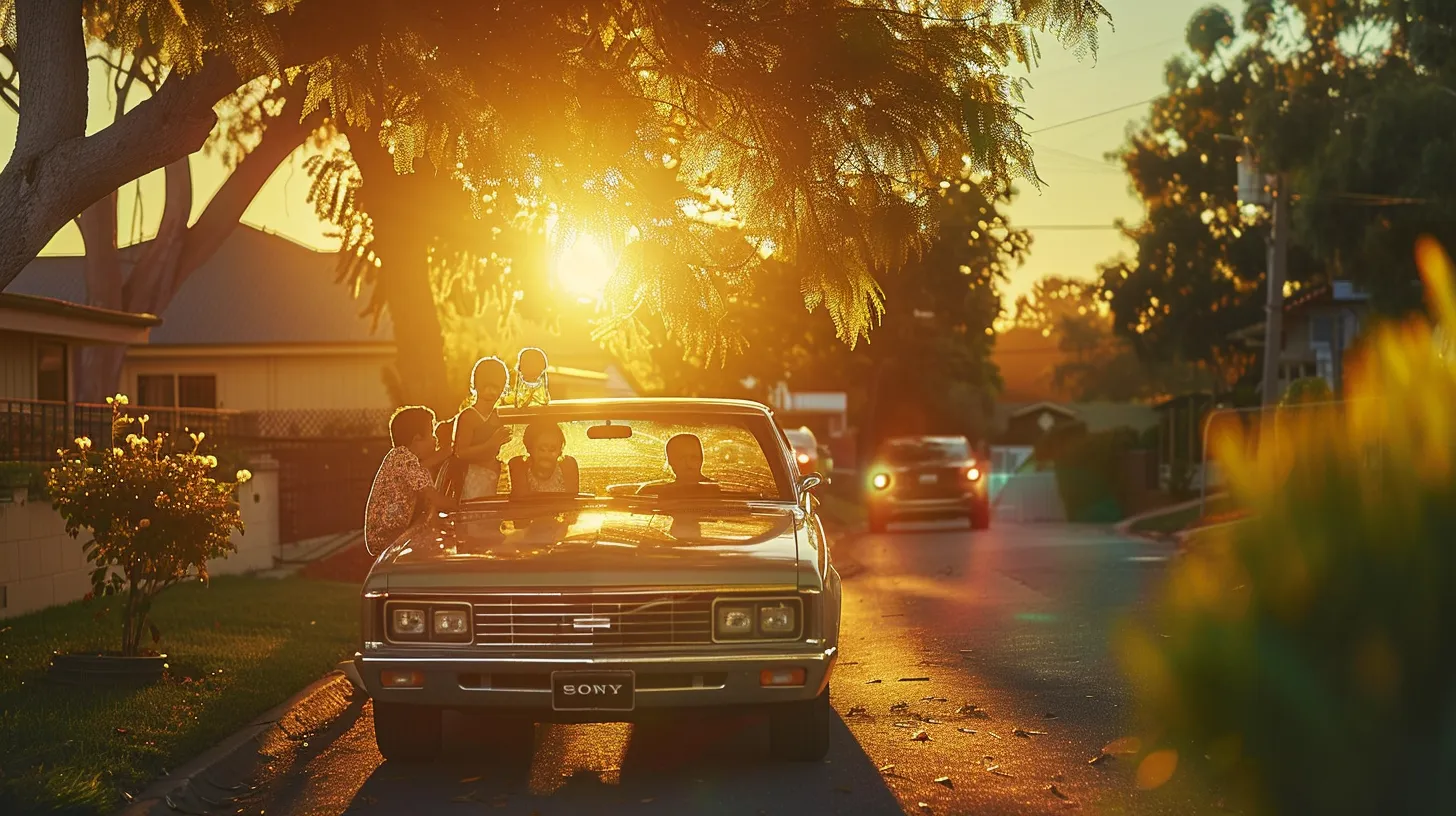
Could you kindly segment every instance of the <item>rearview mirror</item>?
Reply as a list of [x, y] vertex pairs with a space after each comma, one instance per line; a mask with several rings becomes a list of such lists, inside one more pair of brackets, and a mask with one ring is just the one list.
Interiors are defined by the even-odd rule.
[[811, 491], [815, 488], [824, 483], [824, 479], [819, 473], [813, 473], [803, 477], [800, 482], [800, 487], [801, 491], [807, 493]]
[[632, 437], [632, 427], [625, 425], [613, 425], [609, 420], [603, 424], [589, 427], [587, 431], [588, 438], [593, 440], [604, 439], [626, 439]]

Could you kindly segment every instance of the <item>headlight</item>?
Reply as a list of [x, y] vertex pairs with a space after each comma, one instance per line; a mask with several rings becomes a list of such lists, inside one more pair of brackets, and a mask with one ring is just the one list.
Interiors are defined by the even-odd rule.
[[759, 630], [764, 636], [792, 635], [797, 629], [797, 613], [795, 608], [787, 605], [760, 605], [759, 610]]
[[882, 490], [886, 489], [890, 484], [890, 477], [888, 473], [880, 472], [873, 475], [871, 483], [875, 489]]
[[471, 605], [463, 602], [453, 602], [433, 604], [413, 601], [386, 602], [385, 615], [388, 641], [414, 643], [436, 642], [445, 643], [469, 643], [473, 638], [473, 615]]
[[981, 475], [981, 471], [976, 467], [972, 466], [967, 469], [966, 474], [966, 478], [971, 481], [976, 481], [980, 479]]
[[463, 606], [454, 608], [432, 608], [432, 639], [437, 641], [454, 642], [468, 642], [471, 638], [471, 613], [468, 607]]
[[748, 605], [722, 605], [717, 608], [715, 631], [717, 636], [727, 638], [738, 638], [751, 636], [753, 632], [753, 607]]
[[798, 463], [802, 465], [810, 463], [810, 456], [806, 453], [800, 453], [796, 456]]
[[801, 600], [797, 598], [764, 599], [741, 602], [731, 598], [715, 604], [713, 617], [714, 623], [713, 637], [718, 641], [746, 641], [795, 639], [800, 635]]
[[392, 606], [389, 615], [389, 635], [395, 640], [424, 640], [425, 636], [426, 611], [424, 607], [414, 607]]

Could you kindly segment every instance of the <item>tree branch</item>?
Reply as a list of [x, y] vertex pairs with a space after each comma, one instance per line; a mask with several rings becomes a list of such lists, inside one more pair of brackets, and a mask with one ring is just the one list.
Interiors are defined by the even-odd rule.
[[16, 0], [17, 35], [15, 71], [25, 79], [22, 100], [27, 97], [32, 101], [18, 123], [15, 148], [12, 161], [33, 162], [38, 155], [66, 140], [85, 136], [87, 97], [85, 45], [82, 28], [81, 0]]
[[0, 100], [15, 113], [19, 114], [19, 90], [17, 82], [18, 71], [14, 49], [7, 45], [0, 44], [0, 56], [9, 64], [10, 68], [8, 75], [0, 73]]

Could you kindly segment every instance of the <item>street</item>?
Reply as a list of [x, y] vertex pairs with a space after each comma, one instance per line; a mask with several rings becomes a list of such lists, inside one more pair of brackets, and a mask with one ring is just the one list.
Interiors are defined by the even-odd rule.
[[1090, 527], [999, 525], [979, 534], [962, 527], [935, 525], [841, 540], [835, 557], [846, 573], [843, 654], [832, 688], [833, 703], [840, 716], [828, 761], [818, 765], [772, 764], [766, 759], [766, 726], [752, 719], [721, 718], [646, 725], [538, 726], [533, 734], [486, 734], [473, 730], [469, 716], [447, 719], [446, 760], [434, 767], [396, 767], [383, 763], [375, 748], [368, 705], [333, 729], [277, 751], [243, 812], [401, 814], [426, 812], [613, 813], [977, 813], [1059, 812], [1078, 807], [1096, 812], [1185, 813], [1207, 809], [1215, 800], [1176, 784], [1150, 793], [1135, 790], [1132, 758], [1089, 764], [1105, 744], [1132, 731], [1131, 698], [1109, 650], [1110, 633], [1124, 613], [1135, 611], [1166, 568], [1169, 550]]

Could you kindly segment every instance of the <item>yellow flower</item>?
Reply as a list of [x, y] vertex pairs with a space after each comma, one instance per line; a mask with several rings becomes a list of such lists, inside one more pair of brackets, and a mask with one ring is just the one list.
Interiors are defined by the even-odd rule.
[[202, 459], [206, 464], [208, 468], [217, 468], [218, 461], [215, 456], [211, 455], [206, 456]]
[[151, 523], [149, 519], [143, 517], [138, 523], [138, 529], [145, 529], [149, 527]]
[[123, 394], [117, 394], [113, 397], [108, 397], [106, 401], [109, 404], [115, 404], [124, 406], [130, 404], [127, 396]]
[[114, 447], [110, 450], [114, 456], [120, 456], [124, 455], [123, 450], [119, 447]]
[[249, 481], [253, 477], [250, 471], [246, 469], [240, 469], [237, 473], [236, 477], [239, 484]]
[[79, 449], [84, 451], [90, 449], [92, 444], [90, 438], [82, 436], [84, 437], [79, 437], [74, 440], [75, 443]]

